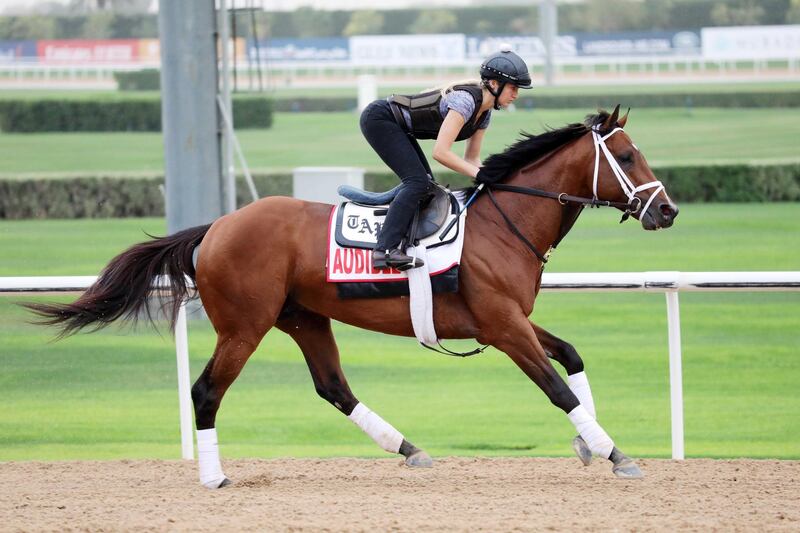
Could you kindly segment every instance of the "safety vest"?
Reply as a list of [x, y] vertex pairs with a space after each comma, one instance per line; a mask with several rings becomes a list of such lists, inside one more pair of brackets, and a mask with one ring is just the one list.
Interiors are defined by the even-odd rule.
[[[442, 97], [440, 89], [413, 95], [393, 95], [388, 98], [397, 121], [406, 130], [407, 124], [398, 108], [402, 107], [408, 109], [411, 120], [411, 134], [418, 139], [435, 139], [438, 134], [444, 120], [439, 110], [440, 101]], [[482, 88], [475, 85], [455, 85], [452, 90], [463, 90], [469, 92], [475, 102], [475, 108], [472, 115], [465, 123], [455, 140], [462, 141], [472, 136], [476, 131], [485, 118], [487, 111], [482, 114], [478, 120], [476, 119], [481, 107], [483, 94]]]

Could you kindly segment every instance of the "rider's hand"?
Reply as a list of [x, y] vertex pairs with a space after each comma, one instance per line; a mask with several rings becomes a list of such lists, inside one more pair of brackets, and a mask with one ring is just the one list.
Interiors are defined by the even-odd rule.
[[492, 171], [492, 170], [486, 167], [481, 167], [478, 172], [475, 178], [476, 183], [496, 183], [504, 178], [504, 173], [497, 170]]

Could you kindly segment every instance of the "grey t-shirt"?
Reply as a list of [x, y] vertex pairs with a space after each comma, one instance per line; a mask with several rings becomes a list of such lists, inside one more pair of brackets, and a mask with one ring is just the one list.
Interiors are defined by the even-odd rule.
[[[465, 123], [470, 120], [475, 110], [475, 102], [472, 96], [468, 91], [462, 90], [456, 90], [448, 93], [440, 100], [439, 109], [442, 118], [446, 117], [449, 109], [452, 109], [460, 114], [464, 119]], [[486, 129], [489, 125], [491, 117], [491, 110], [485, 116], [476, 129]], [[400, 108], [408, 128], [411, 129], [411, 121], [410, 114], [407, 108]]]

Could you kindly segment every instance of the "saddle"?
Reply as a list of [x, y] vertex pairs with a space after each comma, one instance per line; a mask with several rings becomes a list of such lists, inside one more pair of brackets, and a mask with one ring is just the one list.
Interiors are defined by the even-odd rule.
[[[372, 264], [372, 254], [390, 202], [399, 191], [399, 187], [383, 193], [372, 193], [350, 186], [341, 186], [337, 191], [348, 200], [332, 208], [329, 220], [326, 271], [326, 280], [336, 285], [339, 297], [345, 299], [377, 298], [410, 295], [409, 273], [393, 269], [375, 269]], [[433, 190], [421, 203], [403, 242], [419, 251], [425, 258], [424, 275], [429, 277], [432, 293], [457, 292], [459, 263], [464, 241], [465, 216], [459, 214], [465, 196], [461, 190], [454, 194], [437, 184]]]
[[[398, 193], [402, 185], [382, 193], [370, 192], [348, 185], [342, 185], [337, 189], [338, 193], [353, 203], [343, 203], [338, 212], [336, 223], [336, 241], [342, 246], [373, 249], [384, 216], [388, 213], [388, 206]], [[457, 236], [448, 231], [443, 235], [430, 239], [458, 213], [458, 202], [450, 191], [437, 183], [433, 182], [433, 189], [420, 203], [401, 247], [412, 246], [425, 239], [432, 241], [427, 244], [428, 248], [451, 242]]]

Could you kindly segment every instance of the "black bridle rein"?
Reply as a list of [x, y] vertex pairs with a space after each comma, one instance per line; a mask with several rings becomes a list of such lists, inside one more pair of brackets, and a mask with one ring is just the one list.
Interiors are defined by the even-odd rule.
[[[631, 214], [637, 213], [641, 207], [642, 203], [641, 198], [635, 197], [629, 202], [616, 202], [572, 195], [565, 193], [558, 193], [530, 187], [524, 187], [498, 183], [486, 183], [484, 187], [492, 203], [501, 215], [511, 231], [516, 236], [527, 246], [542, 263], [543, 268], [549, 257], [549, 252], [545, 253], [540, 252], [519, 230], [513, 222], [503, 211], [492, 194], [492, 190], [504, 191], [533, 196], [548, 198], [556, 200], [563, 206], [576, 203], [582, 209], [587, 206], [592, 207], [612, 207], [624, 210], [623, 216], [620, 222], [627, 220]], [[552, 248], [556, 247], [576, 220], [572, 219], [566, 227], [562, 223], [562, 228]]]

